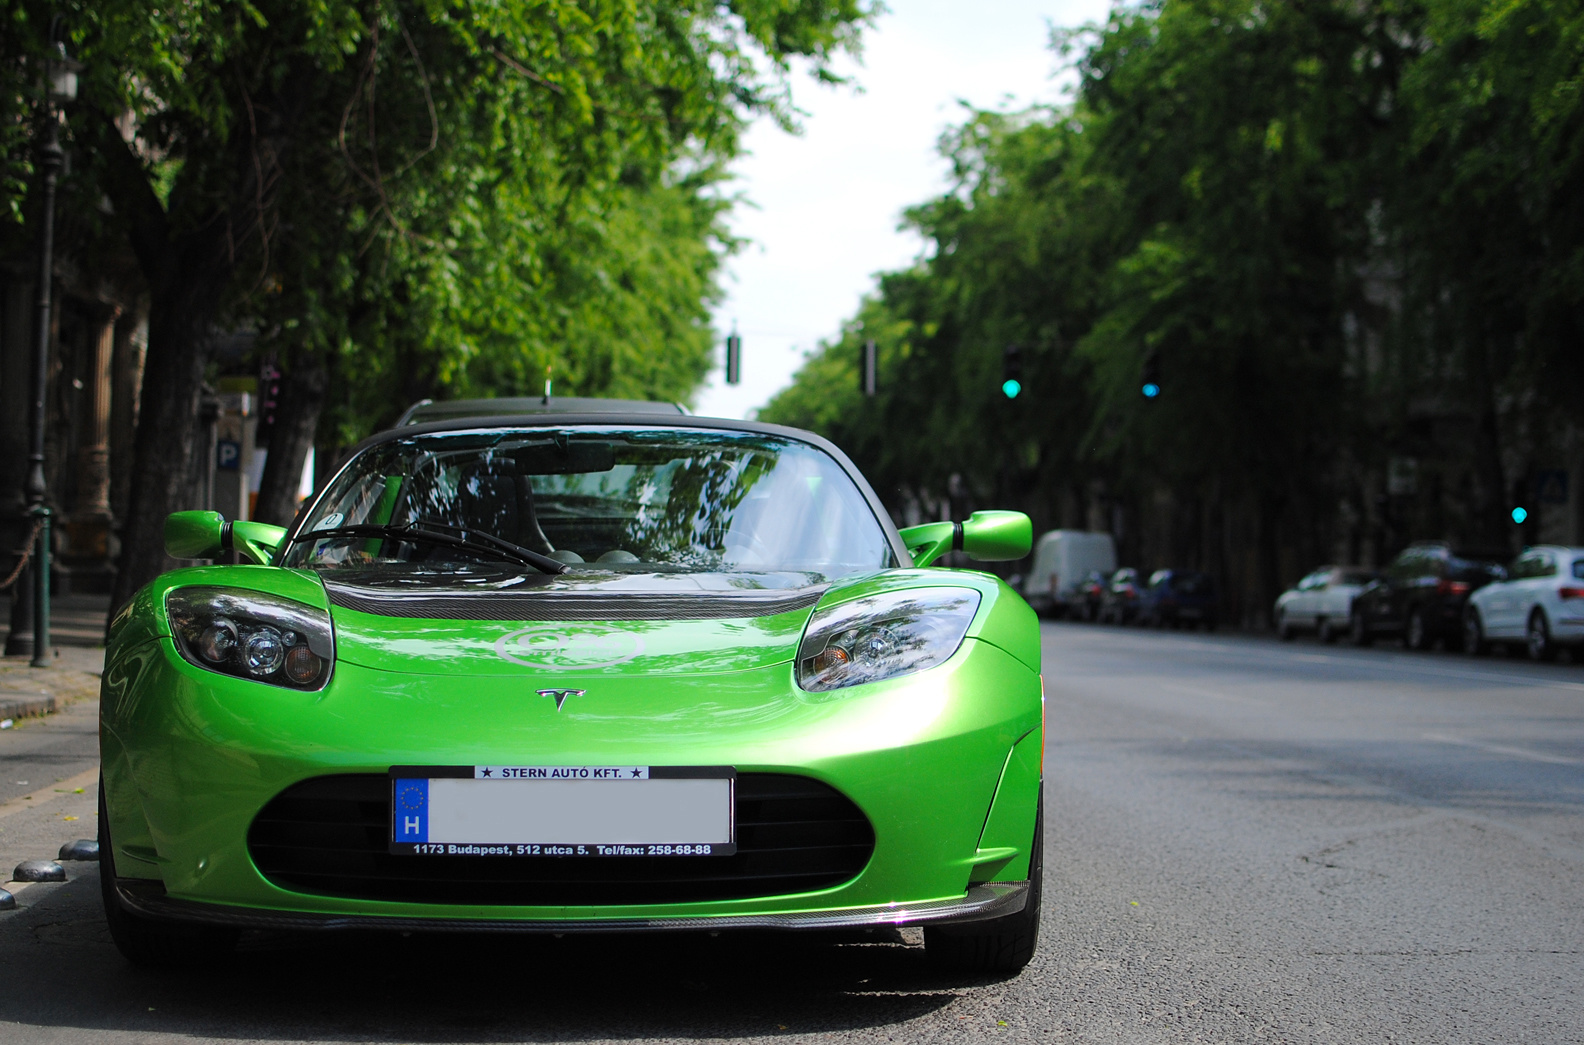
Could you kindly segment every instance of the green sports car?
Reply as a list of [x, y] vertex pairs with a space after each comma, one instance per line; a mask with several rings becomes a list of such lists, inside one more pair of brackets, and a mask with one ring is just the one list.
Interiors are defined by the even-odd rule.
[[1033, 956], [1041, 901], [1043, 704], [1036, 616], [1018, 595], [989, 573], [929, 567], [955, 548], [980, 561], [1022, 558], [1030, 548], [1029, 518], [1007, 511], [897, 530], [863, 477], [837, 448], [808, 432], [768, 425], [608, 407], [598, 412], [463, 416], [394, 428], [360, 444], [287, 529], [186, 511], [167, 521], [166, 546], [175, 558], [229, 561], [165, 572], [118, 613], [109, 631], [102, 701], [101, 865], [108, 925], [120, 950], [139, 963], [189, 962], [232, 946], [241, 930], [369, 929], [557, 932], [923, 925], [928, 955], [964, 971], [1015, 972]]

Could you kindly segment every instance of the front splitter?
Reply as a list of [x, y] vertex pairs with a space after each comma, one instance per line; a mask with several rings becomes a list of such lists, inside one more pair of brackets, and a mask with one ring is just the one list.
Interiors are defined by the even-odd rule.
[[328, 915], [209, 904], [167, 897], [159, 883], [136, 880], [117, 881], [116, 893], [123, 908], [146, 917], [248, 929], [283, 931], [375, 930], [534, 933], [596, 933], [653, 931], [808, 930], [977, 922], [1022, 912], [1027, 901], [1029, 882], [990, 883], [972, 886], [962, 898], [910, 904], [886, 904], [832, 911], [635, 919], [500, 920], [364, 915]]

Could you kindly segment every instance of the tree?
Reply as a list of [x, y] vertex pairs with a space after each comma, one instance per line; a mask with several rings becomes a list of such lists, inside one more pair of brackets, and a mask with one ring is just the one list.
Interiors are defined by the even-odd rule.
[[[474, 359], [490, 359], [496, 372], [521, 362], [524, 315], [539, 314], [541, 345], [572, 322], [539, 296], [553, 272], [565, 282], [594, 271], [583, 258], [555, 260], [556, 249], [575, 250], [595, 219], [688, 192], [684, 169], [711, 171], [734, 152], [740, 123], [751, 112], [784, 112], [784, 82], [792, 58], [803, 55], [825, 77], [831, 55], [853, 44], [870, 10], [859, 0], [748, 0], [631, 5], [608, 0], [498, 4], [475, 0], [254, 0], [238, 3], [77, 2], [67, 14], [75, 50], [89, 67], [72, 133], [136, 254], [152, 300], [133, 489], [115, 604], [163, 568], [162, 519], [180, 505], [194, 460], [196, 421], [209, 344], [217, 330], [250, 322], [281, 342], [289, 370], [377, 378], [380, 372], [458, 380]], [[8, 30], [38, 33], [45, 5], [25, 3]], [[695, 285], [709, 286], [714, 266], [695, 257]], [[696, 345], [684, 345], [680, 373], [697, 372]]]

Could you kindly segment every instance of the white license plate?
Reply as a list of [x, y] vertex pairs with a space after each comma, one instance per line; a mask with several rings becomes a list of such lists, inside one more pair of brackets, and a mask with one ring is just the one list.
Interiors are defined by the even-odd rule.
[[725, 856], [736, 852], [734, 828], [734, 770], [727, 767], [566, 766], [401, 766], [391, 768], [391, 853], [405, 855], [492, 856]]

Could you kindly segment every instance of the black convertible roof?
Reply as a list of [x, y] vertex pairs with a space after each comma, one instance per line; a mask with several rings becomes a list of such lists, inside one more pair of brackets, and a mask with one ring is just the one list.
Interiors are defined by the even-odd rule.
[[394, 424], [393, 428], [454, 419], [523, 415], [605, 413], [630, 414], [659, 414], [671, 417], [685, 416], [689, 412], [678, 404], [654, 401], [545, 396], [541, 397], [511, 397], [451, 400], [422, 400], [408, 408]]

